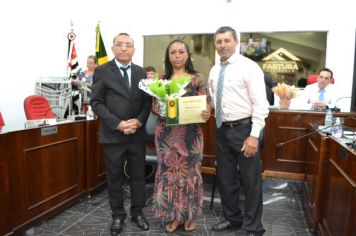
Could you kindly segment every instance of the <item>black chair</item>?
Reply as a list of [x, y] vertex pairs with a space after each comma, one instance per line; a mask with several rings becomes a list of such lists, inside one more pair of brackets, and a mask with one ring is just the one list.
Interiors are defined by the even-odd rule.
[[151, 171], [148, 173], [146, 173], [146, 179], [147, 179], [151, 178], [154, 174], [157, 166], [157, 163], [158, 159], [155, 147], [155, 130], [157, 122], [158, 116], [150, 111], [150, 114], [146, 124], [146, 134], [147, 132], [146, 141], [146, 155], [145, 159], [146, 167], [147, 165], [151, 167]]
[[[146, 151], [145, 164], [151, 167], [149, 171], [145, 173], [146, 180], [154, 175], [156, 170], [158, 158], [156, 154], [155, 145], [155, 129], [157, 122], [157, 120], [158, 116], [151, 112], [150, 113], [149, 117], [145, 126], [147, 135], [146, 140]], [[123, 189], [126, 193], [126, 197], [131, 197], [130, 186], [129, 184], [126, 180], [122, 187]], [[129, 181], [130, 177], [128, 170], [127, 161], [125, 161], [124, 166], [124, 173], [128, 181]], [[99, 203], [99, 202], [104, 199], [100, 199], [91, 203], [93, 204], [91, 205], [95, 205]], [[146, 200], [146, 204], [147, 206], [147, 202], [151, 200], [151, 196], [150, 198]], [[107, 194], [104, 198], [108, 198]]]
[[[146, 179], [150, 178], [155, 172], [158, 158], [157, 157], [155, 147], [155, 129], [157, 122], [157, 120], [158, 116], [150, 111], [150, 114], [146, 124], [145, 127], [147, 135], [146, 138], [146, 153], [145, 162], [146, 166], [150, 166], [151, 168], [147, 174], [146, 172]], [[129, 180], [130, 176], [128, 172], [127, 162], [127, 160], [124, 165], [124, 171], [125, 175]]]

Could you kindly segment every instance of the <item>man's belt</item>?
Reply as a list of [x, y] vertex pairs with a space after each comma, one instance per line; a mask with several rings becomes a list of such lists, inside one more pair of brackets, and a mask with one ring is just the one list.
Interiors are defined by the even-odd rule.
[[245, 118], [238, 120], [232, 121], [222, 122], [222, 125], [223, 127], [234, 128], [244, 125], [248, 125], [252, 124], [252, 120], [251, 117], [247, 117], [249, 118]]

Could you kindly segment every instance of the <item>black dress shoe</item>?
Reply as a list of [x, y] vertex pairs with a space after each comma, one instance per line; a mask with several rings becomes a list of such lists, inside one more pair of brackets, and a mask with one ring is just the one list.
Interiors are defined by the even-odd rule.
[[124, 220], [119, 218], [114, 218], [113, 220], [110, 228], [111, 234], [113, 236], [119, 235], [123, 228]]
[[261, 230], [263, 231], [247, 231], [247, 236], [262, 236], [265, 232], [265, 230]]
[[223, 220], [214, 225], [212, 228], [213, 231], [224, 231], [230, 229], [236, 229], [236, 230], [241, 228], [242, 223], [234, 223], [226, 219]]
[[144, 216], [140, 215], [136, 216], [134, 216], [131, 218], [132, 222], [136, 223], [137, 226], [141, 229], [145, 231], [149, 230], [150, 228], [149, 224], [145, 218]]

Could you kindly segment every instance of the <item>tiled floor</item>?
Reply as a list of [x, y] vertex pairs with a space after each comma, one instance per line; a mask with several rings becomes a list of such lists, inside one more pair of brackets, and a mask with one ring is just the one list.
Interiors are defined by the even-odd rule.
[[[270, 178], [263, 181], [263, 186], [264, 204], [263, 223], [266, 230], [265, 235], [292, 236], [296, 235], [301, 236], [313, 235], [306, 227], [305, 212], [302, 206], [302, 182], [290, 181]], [[103, 235], [110, 235], [111, 214], [106, 191], [104, 191], [92, 197], [92, 199], [84, 199], [76, 205], [66, 210], [57, 216], [45, 222], [41, 225], [27, 232], [26, 235], [60, 235], [65, 236], [90, 235], [94, 236]], [[210, 178], [206, 177], [205, 191], [204, 196], [204, 210], [203, 214], [198, 220], [197, 230], [189, 233], [185, 232], [183, 228], [179, 228], [176, 232], [168, 234], [171, 235], [230, 235], [245, 235], [245, 232], [240, 230], [220, 233], [213, 232], [211, 228], [219, 219], [221, 212], [221, 206], [218, 194], [216, 194], [213, 211], [209, 209], [211, 190]], [[145, 210], [145, 215], [151, 226], [151, 230], [146, 232], [140, 231], [128, 218], [125, 222], [125, 228], [120, 235], [130, 235], [134, 236], [147, 235], [153, 236], [166, 235], [164, 231], [164, 220], [154, 218], [150, 206], [150, 198], [147, 202], [148, 207]], [[146, 184], [147, 196], [152, 196], [153, 184]], [[129, 200], [126, 205], [128, 208]]]

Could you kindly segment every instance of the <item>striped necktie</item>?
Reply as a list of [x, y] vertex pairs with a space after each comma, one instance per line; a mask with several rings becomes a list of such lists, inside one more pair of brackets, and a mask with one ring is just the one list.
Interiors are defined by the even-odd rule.
[[218, 127], [219, 129], [222, 124], [222, 94], [224, 83], [224, 79], [225, 69], [227, 64], [221, 64], [221, 68], [220, 70], [219, 77], [217, 85], [216, 101], [215, 108], [215, 115], [217, 129]]
[[325, 89], [323, 88], [319, 90], [319, 101], [324, 101], [324, 95]]

